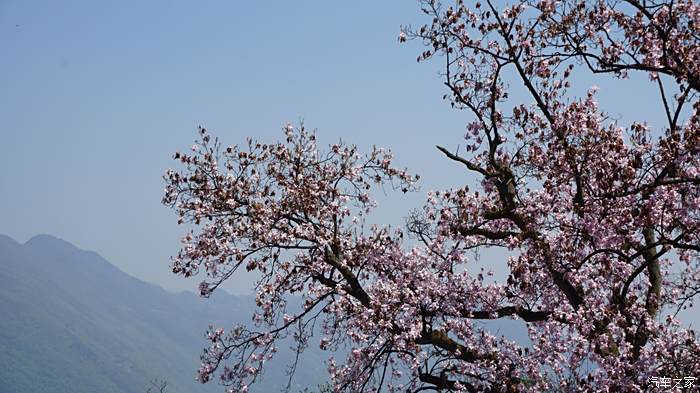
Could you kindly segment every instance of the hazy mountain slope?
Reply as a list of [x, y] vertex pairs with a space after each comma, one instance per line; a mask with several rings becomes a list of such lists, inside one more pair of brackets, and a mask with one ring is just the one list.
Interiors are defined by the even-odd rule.
[[[169, 392], [224, 391], [214, 384], [201, 385], [194, 381], [200, 351], [205, 343], [202, 336], [210, 322], [227, 326], [234, 322], [248, 322], [254, 299], [219, 293], [207, 301], [189, 293], [174, 294], [125, 274], [95, 253], [81, 250], [62, 240], [46, 235], [36, 236], [23, 245], [5, 236], [0, 235], [0, 374], [0, 393], [49, 391], [58, 393], [103, 392], [125, 393], [142, 392], [152, 378], [168, 379], [170, 386]], [[303, 367], [299, 369], [298, 380], [311, 387], [324, 379], [323, 353], [310, 349]], [[260, 392], [275, 391], [285, 382], [284, 365], [291, 357], [281, 349], [280, 359], [269, 366], [263, 382], [256, 390]]]

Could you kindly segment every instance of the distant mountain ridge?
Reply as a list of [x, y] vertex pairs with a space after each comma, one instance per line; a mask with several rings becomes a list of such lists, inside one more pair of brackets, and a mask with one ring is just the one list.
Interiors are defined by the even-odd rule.
[[[153, 378], [166, 379], [169, 383], [168, 393], [201, 392], [223, 392], [224, 388], [214, 383], [202, 385], [194, 380], [204, 342], [203, 336], [209, 323], [225, 327], [250, 320], [254, 302], [251, 296], [234, 296], [224, 292], [214, 294], [211, 299], [201, 299], [189, 292], [171, 293], [155, 285], [144, 282], [121, 271], [95, 252], [82, 250], [63, 240], [49, 235], [39, 235], [22, 244], [5, 235], [0, 235], [0, 375], [0, 393], [48, 392], [57, 393], [143, 393]], [[324, 353], [309, 347], [307, 366], [299, 368], [296, 380], [305, 382], [298, 389], [320, 383], [325, 379]], [[254, 392], [277, 392], [286, 383], [285, 368], [287, 357], [280, 352], [281, 359], [270, 364], [263, 379]]]

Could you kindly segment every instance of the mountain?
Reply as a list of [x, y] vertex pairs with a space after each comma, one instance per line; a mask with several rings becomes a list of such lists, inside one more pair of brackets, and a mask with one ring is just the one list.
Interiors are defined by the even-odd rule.
[[[201, 350], [206, 344], [203, 336], [209, 324], [228, 327], [235, 323], [248, 323], [253, 310], [254, 298], [247, 296], [234, 296], [224, 292], [216, 293], [209, 299], [202, 299], [189, 292], [172, 293], [128, 275], [94, 252], [82, 250], [63, 240], [47, 235], [39, 235], [22, 244], [0, 234], [0, 366], [0, 393], [46, 392], [59, 393], [143, 393], [153, 379], [168, 380], [168, 393], [198, 392], [223, 392], [224, 388], [213, 382], [203, 385], [195, 381]], [[325, 380], [324, 353], [310, 348], [294, 381], [304, 381], [296, 387], [315, 386]], [[253, 392], [277, 392], [286, 382], [285, 369], [292, 356], [281, 347], [279, 358], [269, 364], [261, 382]]]

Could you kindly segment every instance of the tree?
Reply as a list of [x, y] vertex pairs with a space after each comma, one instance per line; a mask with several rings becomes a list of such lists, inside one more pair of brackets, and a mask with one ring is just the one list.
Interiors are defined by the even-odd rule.
[[[241, 267], [258, 271], [256, 328], [211, 329], [198, 379], [206, 383], [216, 372], [231, 391], [245, 391], [258, 377], [265, 361], [274, 356], [278, 340], [291, 334], [301, 352], [312, 343], [326, 350], [350, 345], [347, 359], [327, 361], [331, 383], [335, 392], [394, 391], [639, 391], [664, 378], [678, 378], [689, 387], [700, 373], [699, 336], [676, 319], [677, 310], [690, 306], [700, 287], [700, 6], [690, 1], [521, 1], [500, 10], [491, 2], [446, 6], [427, 0], [420, 4], [430, 23], [417, 29], [403, 28], [399, 41], [419, 40], [428, 47], [417, 60], [440, 58], [444, 63], [443, 77], [451, 106], [470, 113], [464, 154], [438, 146], [447, 159], [480, 177], [475, 184], [429, 194], [425, 206], [408, 217], [406, 230], [362, 226], [367, 213], [375, 207], [370, 191], [387, 183], [405, 192], [414, 189], [418, 177], [392, 166], [392, 153], [377, 148], [362, 156], [353, 145], [338, 144], [319, 150], [314, 134], [301, 127], [285, 126], [285, 142], [225, 148], [203, 128], [192, 153], [174, 155], [186, 167], [182, 172], [168, 171], [164, 203], [177, 211], [181, 222], [194, 224], [173, 264], [174, 273], [189, 276], [206, 271], [200, 294], [207, 296]], [[667, 122], [657, 136], [642, 119], [623, 124], [598, 108], [594, 87], [580, 98], [569, 92], [573, 73], [589, 73], [599, 78], [626, 78], [632, 73], [643, 73], [658, 90], [658, 100]], [[470, 250], [488, 247], [503, 248], [515, 255], [496, 262], [508, 268], [507, 281], [492, 284], [471, 266]], [[493, 334], [476, 321], [513, 317], [526, 322], [532, 345], [521, 345]], [[290, 310], [286, 301], [297, 294], [304, 298], [302, 310]], [[515, 91], [520, 87], [528, 98], [514, 103]], [[320, 326], [323, 337], [312, 341], [314, 326]]]

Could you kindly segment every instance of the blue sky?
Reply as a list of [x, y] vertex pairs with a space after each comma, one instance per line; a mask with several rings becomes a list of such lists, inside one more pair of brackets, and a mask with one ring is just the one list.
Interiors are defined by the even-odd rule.
[[[399, 163], [426, 175], [432, 172], [440, 176], [442, 186], [453, 185], [467, 178], [460, 168], [445, 163], [433, 146], [437, 143], [458, 144], [465, 120], [441, 101], [442, 89], [435, 64], [415, 64], [419, 46], [398, 45], [399, 25], [421, 20], [416, 1], [348, 2], [330, 7], [327, 2], [106, 2], [0, 1], [0, 102], [1, 134], [0, 177], [3, 193], [0, 209], [0, 231], [23, 242], [37, 233], [49, 233], [98, 252], [129, 273], [172, 289], [195, 289], [195, 283], [171, 275], [168, 257], [176, 252], [183, 229], [176, 226], [175, 216], [160, 204], [163, 188], [162, 173], [173, 164], [170, 154], [191, 145], [200, 123], [231, 144], [243, 142], [247, 135], [267, 141], [278, 139], [284, 122], [304, 120], [307, 126], [318, 129], [320, 141], [335, 142], [339, 137], [363, 146], [378, 145], [392, 147]], [[400, 223], [405, 212], [422, 201], [422, 194], [403, 198], [381, 213], [386, 221]]]
[[[445, 160], [433, 146], [438, 143], [453, 148], [461, 142], [468, 114], [454, 111], [440, 98], [445, 91], [438, 75], [439, 62], [416, 64], [415, 58], [422, 49], [418, 43], [398, 44], [399, 25], [423, 22], [417, 1], [292, 2], [66, 1], [0, 1], [0, 147], [0, 183], [3, 187], [0, 208], [0, 231], [22, 242], [38, 233], [49, 233], [98, 252], [128, 273], [173, 290], [194, 289], [197, 283], [171, 275], [168, 257], [176, 253], [184, 228], [178, 227], [173, 213], [160, 204], [164, 185], [161, 174], [174, 164], [170, 155], [191, 145], [198, 125], [205, 126], [228, 144], [242, 143], [247, 135], [267, 142], [278, 139], [283, 123], [304, 120], [308, 127], [317, 128], [321, 142], [333, 142], [341, 138], [363, 146], [387, 146], [396, 153], [398, 163], [422, 175], [422, 191], [416, 194], [380, 196], [380, 211], [376, 216], [379, 221], [401, 225], [408, 210], [421, 204], [426, 190], [462, 185], [471, 179], [459, 166]], [[655, 96], [645, 100], [646, 84], [595, 81], [601, 88], [601, 102], [611, 104], [613, 115], [644, 115], [659, 120]], [[244, 276], [226, 289], [244, 293], [249, 287]], [[584, 90], [593, 83], [583, 76], [580, 89]]]

